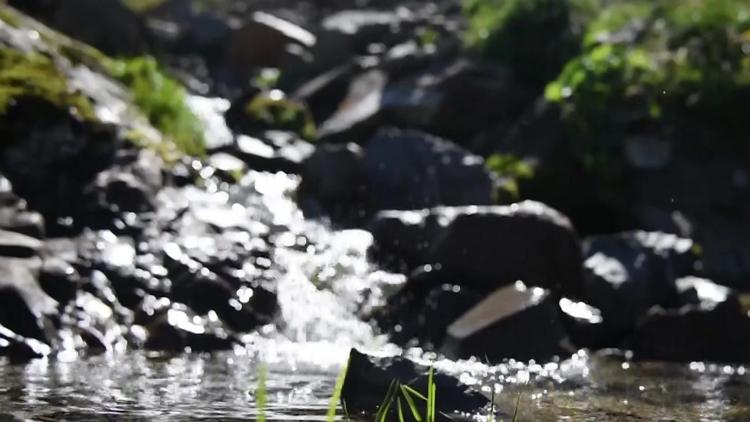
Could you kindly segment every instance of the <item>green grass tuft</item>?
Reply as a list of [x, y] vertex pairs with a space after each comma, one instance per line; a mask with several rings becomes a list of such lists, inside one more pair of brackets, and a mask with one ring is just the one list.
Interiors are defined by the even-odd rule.
[[[411, 414], [414, 420], [418, 422], [435, 422], [437, 417], [436, 406], [436, 397], [437, 391], [434, 379], [434, 368], [430, 367], [428, 372], [427, 389], [426, 394], [422, 394], [407, 384], [402, 384], [399, 380], [393, 379], [382, 401], [374, 418], [374, 422], [386, 422], [393, 409], [395, 409], [397, 418], [401, 422], [405, 420], [404, 402], [406, 403], [407, 409]], [[424, 401], [424, 412], [421, 412], [416, 400]]]
[[257, 95], [246, 104], [243, 110], [248, 121], [248, 125], [260, 130], [278, 129], [293, 131], [306, 140], [313, 140], [316, 135], [316, 128], [311, 114], [305, 105], [286, 97], [278, 89], [267, 92], [263, 92]]
[[266, 422], [265, 410], [267, 406], [267, 367], [263, 364], [259, 364], [257, 371], [257, 378], [258, 376], [257, 386], [255, 394], [256, 406], [258, 414], [257, 418], [257, 422]]
[[336, 418], [337, 408], [341, 400], [341, 394], [342, 390], [345, 380], [348, 365], [345, 365], [337, 376], [335, 385], [333, 393], [330, 399], [328, 409], [327, 408], [326, 421], [329, 422], [334, 422]]
[[173, 142], [178, 150], [188, 155], [199, 156], [205, 156], [205, 142], [202, 124], [186, 103], [186, 90], [180, 83], [167, 76], [159, 66], [154, 58], [146, 56], [131, 59], [114, 61], [108, 64], [108, 69], [112, 76], [127, 86], [132, 94], [134, 103], [144, 113], [151, 123]]

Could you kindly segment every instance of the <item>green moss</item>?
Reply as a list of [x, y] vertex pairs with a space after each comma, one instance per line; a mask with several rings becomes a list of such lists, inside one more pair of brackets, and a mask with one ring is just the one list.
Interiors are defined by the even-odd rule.
[[609, 168], [613, 154], [626, 136], [646, 130], [665, 136], [680, 130], [695, 138], [700, 136], [683, 128], [696, 128], [729, 145], [737, 146], [743, 142], [750, 125], [743, 113], [750, 86], [750, 3], [738, 0], [667, 0], [659, 2], [635, 1], [619, 2], [601, 12], [589, 25], [583, 40], [583, 52], [567, 64], [557, 78], [546, 87], [546, 98], [562, 105], [565, 118], [587, 161]]
[[205, 154], [205, 144], [203, 127], [186, 102], [186, 91], [181, 84], [167, 76], [159, 67], [155, 59], [151, 57], [140, 57], [132, 59], [115, 61], [109, 63], [108, 67], [111, 74], [128, 87], [132, 94], [135, 105], [140, 108], [153, 125], [172, 141], [179, 150], [189, 155], [201, 156]]
[[569, 4], [568, 0], [464, 0], [464, 12], [470, 24], [465, 38], [469, 45], [479, 50], [484, 57], [503, 62], [511, 68], [519, 79], [535, 85], [543, 85], [557, 74], [564, 62], [575, 53], [578, 42], [572, 31]]
[[316, 130], [312, 116], [304, 104], [284, 97], [280, 90], [260, 93], [248, 102], [244, 108], [244, 112], [250, 126], [259, 130], [276, 129], [293, 131], [308, 140], [314, 139]]
[[87, 97], [69, 87], [66, 76], [62, 74], [55, 64], [49, 57], [36, 53], [24, 53], [8, 48], [0, 48], [0, 114], [4, 114], [15, 101], [24, 98], [38, 98], [68, 109], [77, 116], [84, 119], [95, 119], [95, 115], [92, 105]]
[[512, 154], [503, 154], [497, 153], [488, 157], [485, 162], [486, 168], [496, 174], [499, 179], [499, 188], [501, 191], [495, 192], [497, 201], [501, 201], [506, 197], [512, 200], [516, 200], [520, 198], [520, 192], [518, 182], [523, 179], [530, 179], [534, 177], [534, 167], [526, 161]]

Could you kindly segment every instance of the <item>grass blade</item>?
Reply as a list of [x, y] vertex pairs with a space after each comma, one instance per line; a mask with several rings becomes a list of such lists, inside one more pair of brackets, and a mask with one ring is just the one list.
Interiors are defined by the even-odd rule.
[[426, 402], [428, 399], [427, 397], [413, 388], [408, 385], [402, 385], [401, 388], [409, 392], [409, 394], [413, 395], [417, 397]]
[[397, 407], [399, 422], [405, 422], [402, 407], [401, 398], [399, 397], [397, 397]]
[[417, 407], [416, 406], [414, 401], [412, 397], [412, 393], [409, 391], [416, 391], [405, 385], [401, 385], [401, 391], [414, 418], [418, 422], [422, 422], [422, 418]]
[[397, 391], [399, 382], [394, 379], [391, 383], [381, 404], [379, 407], [375, 417], [375, 422], [385, 422], [396, 392]]
[[257, 388], [255, 393], [256, 405], [258, 413], [257, 420], [259, 422], [266, 422], [265, 411], [267, 404], [267, 392], [266, 388], [267, 376], [267, 368], [263, 363], [258, 366], [258, 382]]
[[435, 422], [435, 416], [436, 418], [435, 409], [435, 396], [436, 390], [434, 382], [434, 368], [430, 366], [428, 373], [428, 380], [427, 387], [428, 391], [427, 410], [427, 422]]
[[341, 392], [344, 383], [348, 365], [345, 365], [342, 369], [337, 377], [333, 393], [330, 399], [326, 417], [326, 422], [334, 422], [336, 417], [337, 408], [341, 399]]

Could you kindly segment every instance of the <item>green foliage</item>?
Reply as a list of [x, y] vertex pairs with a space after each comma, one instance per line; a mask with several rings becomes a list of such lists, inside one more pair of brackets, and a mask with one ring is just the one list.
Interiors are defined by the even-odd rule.
[[277, 129], [293, 131], [308, 140], [314, 139], [316, 130], [313, 118], [306, 106], [301, 103], [287, 98], [278, 89], [258, 94], [247, 103], [244, 108], [245, 116], [248, 120], [247, 125], [259, 130]]
[[122, 0], [125, 6], [136, 12], [140, 13], [149, 11], [157, 7], [165, 2], [165, 0]]
[[74, 91], [70, 88], [66, 77], [49, 57], [36, 53], [25, 53], [9, 48], [0, 48], [0, 114], [4, 114], [13, 102], [23, 98], [37, 98], [68, 109], [80, 118], [94, 120], [96, 115], [88, 98], [79, 92]]
[[267, 367], [263, 364], [258, 365], [258, 375], [257, 387], [255, 392], [256, 406], [258, 413], [257, 422], [266, 422], [265, 411], [267, 404]]
[[510, 199], [517, 200], [520, 196], [518, 181], [522, 179], [530, 179], [534, 177], [534, 167], [526, 161], [512, 154], [503, 154], [497, 153], [488, 157], [485, 161], [485, 167], [497, 175], [501, 183], [500, 188], [510, 195]]
[[186, 91], [181, 84], [167, 76], [159, 67], [155, 59], [151, 57], [139, 57], [133, 59], [114, 61], [109, 65], [109, 70], [112, 75], [126, 85], [132, 93], [134, 102], [148, 118], [152, 124], [173, 142], [177, 149], [188, 155], [201, 156], [205, 154], [205, 145], [204, 134], [202, 125], [186, 103]]
[[750, 86], [750, 3], [743, 0], [665, 0], [658, 2], [629, 0], [617, 2], [605, 9], [588, 24], [580, 55], [567, 63], [557, 79], [547, 85], [545, 94], [548, 100], [561, 104], [564, 115], [589, 161], [606, 168], [610, 163], [603, 162], [629, 133], [656, 128], [664, 134], [682, 127], [697, 127], [731, 143], [737, 143], [736, 135], [745, 136], [750, 126], [743, 114]]
[[478, 49], [485, 58], [502, 61], [510, 67], [520, 79], [535, 85], [543, 85], [556, 75], [561, 67], [575, 52], [578, 44], [571, 28], [570, 9], [568, 0], [464, 0], [464, 12], [470, 22], [466, 37], [469, 45]]
[[329, 406], [327, 410], [326, 419], [327, 422], [334, 422], [336, 417], [338, 403], [341, 401], [341, 394], [345, 380], [346, 374], [348, 367], [347, 363], [342, 369], [336, 379], [333, 393], [329, 401]]

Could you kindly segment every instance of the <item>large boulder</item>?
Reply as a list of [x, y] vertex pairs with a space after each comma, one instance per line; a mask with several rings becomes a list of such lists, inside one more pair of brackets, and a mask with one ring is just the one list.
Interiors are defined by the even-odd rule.
[[632, 329], [637, 320], [654, 305], [673, 306], [676, 302], [675, 280], [679, 277], [691, 274], [695, 271], [696, 259], [692, 241], [674, 235], [652, 232], [635, 231], [611, 236], [599, 236], [586, 239], [584, 246], [586, 283], [584, 296], [587, 302], [601, 310], [606, 324], [612, 328], [612, 332], [625, 333]]
[[634, 335], [633, 348], [636, 358], [647, 360], [663, 360], [684, 362], [699, 361], [731, 362], [746, 363], [750, 354], [750, 317], [742, 306], [736, 292], [707, 280], [694, 277], [688, 277], [677, 280], [677, 287], [680, 293], [680, 308], [667, 309], [657, 306], [653, 308], [640, 320]]
[[[407, 386], [427, 397], [429, 369], [406, 358], [398, 357], [386, 357], [380, 358], [364, 354], [353, 348], [350, 354], [344, 383], [341, 392], [341, 402], [350, 415], [365, 415], [372, 416], [376, 414], [394, 383]], [[437, 395], [435, 406], [437, 420], [451, 420], [450, 416], [456, 413], [476, 413], [489, 403], [486, 397], [471, 390], [451, 375], [435, 370], [432, 379]], [[397, 404], [393, 403], [390, 407], [390, 412], [386, 413], [387, 420], [397, 420]], [[418, 398], [413, 401], [422, 415], [426, 414], [424, 401]], [[403, 393], [399, 386], [395, 394], [400, 398]], [[411, 412], [404, 408], [403, 413], [411, 418]], [[406, 407], [406, 399], [401, 399], [402, 404]]]
[[582, 292], [581, 253], [579, 240], [567, 217], [539, 202], [525, 201], [508, 206], [462, 207], [440, 207], [418, 211], [389, 212], [380, 214], [373, 224], [374, 245], [370, 253], [381, 262], [398, 262], [411, 268], [419, 264], [433, 264], [445, 272], [461, 278], [461, 285], [493, 289], [520, 280], [555, 291], [576, 296]]
[[567, 355], [573, 351], [560, 320], [557, 302], [551, 292], [540, 288], [528, 287], [520, 281], [513, 285], [501, 288], [492, 293], [448, 326], [446, 331], [447, 337], [440, 351], [452, 358], [468, 358], [472, 356], [494, 362], [512, 358], [524, 361], [532, 359], [539, 361], [548, 360], [554, 356]]

